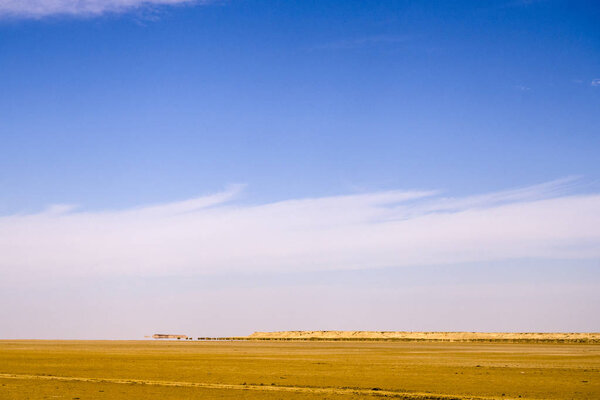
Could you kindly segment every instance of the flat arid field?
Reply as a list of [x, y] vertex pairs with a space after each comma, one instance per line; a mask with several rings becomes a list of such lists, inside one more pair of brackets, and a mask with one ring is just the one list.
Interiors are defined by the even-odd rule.
[[527, 344], [436, 342], [342, 342], [216, 341], [208, 342], [186, 341], [0, 341], [0, 399], [238, 399], [343, 399], [388, 397], [411, 399], [600, 399], [600, 344]]

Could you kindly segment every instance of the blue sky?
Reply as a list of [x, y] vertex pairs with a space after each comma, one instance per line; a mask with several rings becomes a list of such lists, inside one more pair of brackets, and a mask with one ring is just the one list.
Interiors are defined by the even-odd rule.
[[7, 212], [39, 209], [49, 203], [73, 202], [95, 209], [186, 198], [218, 190], [231, 183], [248, 183], [248, 197], [260, 201], [394, 188], [442, 189], [451, 194], [468, 194], [538, 183], [577, 174], [593, 182], [600, 177], [600, 168], [597, 162], [600, 88], [590, 83], [600, 77], [600, 9], [596, 2], [431, 2], [426, 5], [400, 1], [364, 2], [229, 1], [197, 6], [184, 5], [93, 16], [49, 16], [32, 19], [5, 17], [0, 23], [0, 127], [2, 136], [0, 182], [5, 188], [0, 210]]
[[[107, 312], [124, 282], [146, 302], [157, 289], [166, 293], [162, 304], [196, 304], [206, 295], [206, 284], [186, 285], [181, 282], [201, 276], [229, 299], [237, 281], [250, 282], [248, 304], [258, 305], [273, 291], [298, 308], [297, 317], [274, 324], [265, 313], [262, 325], [217, 323], [210, 334], [238, 334], [253, 330], [343, 328], [387, 329], [600, 330], [600, 318], [589, 318], [589, 304], [600, 304], [600, 232], [595, 226], [600, 205], [600, 5], [595, 1], [236, 1], [126, 1], [0, 0], [0, 237], [5, 238], [0, 264], [8, 308], [0, 309], [0, 316], [14, 320], [18, 314], [48, 315], [36, 299], [14, 303], [31, 290], [68, 294], [55, 302], [73, 308], [73, 298], [88, 292], [88, 302]], [[330, 314], [349, 315], [338, 319], [311, 314], [303, 301], [321, 290], [362, 293], [378, 306], [402, 301], [406, 285], [424, 295], [435, 288], [441, 297], [417, 315], [410, 326], [391, 323], [371, 309], [362, 309], [366, 323], [350, 318], [352, 306], [331, 306]], [[496, 307], [507, 319], [478, 324], [483, 309], [472, 310], [461, 324], [434, 323], [440, 304], [458, 304], [456, 310], [478, 301]], [[528, 286], [537, 286], [541, 320], [532, 324], [529, 312], [511, 322], [509, 293], [537, 293]], [[77, 309], [69, 316], [39, 323], [56, 327], [40, 336], [64, 337], [67, 325], [76, 337], [92, 337], [92, 328], [77, 328]], [[120, 316], [150, 330], [174, 326], [193, 331], [197, 325], [161, 324], [134, 308]], [[36, 324], [21, 318], [0, 336], [24, 337]], [[483, 288], [497, 284], [504, 268], [508, 271], [495, 300], [482, 301]], [[128, 327], [98, 334], [102, 337], [135, 337], [142, 333]], [[69, 287], [93, 288], [99, 281], [107, 283], [107, 292], [64, 290]], [[573, 299], [562, 314], [551, 315], [565, 295]], [[397, 284], [387, 297], [376, 297], [385, 282]], [[583, 311], [579, 317], [568, 317], [576, 306]], [[294, 281], [298, 297], [285, 290]], [[450, 271], [458, 280], [439, 279]], [[168, 275], [167, 288], [156, 282]], [[234, 305], [224, 313], [237, 316]]]

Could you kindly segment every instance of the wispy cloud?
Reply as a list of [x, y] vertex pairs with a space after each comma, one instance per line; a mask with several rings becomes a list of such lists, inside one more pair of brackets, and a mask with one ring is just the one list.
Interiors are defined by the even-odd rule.
[[526, 86], [521, 85], [517, 85], [515, 86], [514, 87], [514, 88], [520, 91], [526, 92], [531, 90], [531, 88]]
[[382, 45], [387, 45], [404, 43], [410, 40], [410, 37], [406, 35], [374, 35], [372, 36], [366, 36], [357, 38], [335, 41], [319, 45], [313, 47], [313, 49], [353, 49], [373, 46]]
[[209, 0], [0, 0], [0, 16], [22, 17], [29, 18], [39, 18], [56, 15], [87, 16], [95, 16], [107, 13], [114, 13], [123, 12], [142, 7], [166, 5], [187, 4], [203, 4], [209, 2]]
[[502, 4], [501, 2], [500, 5], [502, 7], [527, 7], [545, 3], [549, 0], [510, 0]]
[[240, 188], [234, 187], [222, 193], [177, 203], [115, 211], [90, 212], [78, 211], [65, 207], [54, 207], [38, 214], [7, 216], [0, 218], [0, 276], [21, 276], [119, 274], [143, 275], [190, 274], [230, 271], [313, 271], [339, 269], [359, 269], [467, 262], [481, 262], [525, 257], [547, 259], [575, 259], [600, 257], [600, 194], [568, 195], [568, 181], [557, 181], [527, 188], [460, 198], [441, 198], [433, 191], [388, 191], [343, 196], [300, 199], [257, 205], [236, 205], [233, 201]]
[[594, 79], [591, 81], [591, 85], [594, 86], [600, 86], [600, 79]]

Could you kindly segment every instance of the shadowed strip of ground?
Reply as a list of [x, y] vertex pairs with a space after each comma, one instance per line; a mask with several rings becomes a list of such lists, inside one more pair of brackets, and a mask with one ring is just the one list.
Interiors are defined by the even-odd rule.
[[[273, 391], [288, 392], [322, 394], [355, 395], [367, 396], [388, 397], [410, 400], [498, 400], [501, 398], [493, 397], [479, 397], [409, 392], [403, 392], [375, 389], [351, 388], [314, 387], [298, 386], [261, 385], [247, 384], [232, 384], [189, 382], [163, 381], [131, 379], [99, 378], [70, 377], [47, 375], [4, 374], [0, 373], [0, 379], [12, 379], [35, 380], [33, 379], [78, 382], [106, 383], [111, 384], [134, 384], [149, 385], [171, 387], [190, 387], [211, 389], [238, 390]], [[511, 400], [503, 396], [501, 400]]]

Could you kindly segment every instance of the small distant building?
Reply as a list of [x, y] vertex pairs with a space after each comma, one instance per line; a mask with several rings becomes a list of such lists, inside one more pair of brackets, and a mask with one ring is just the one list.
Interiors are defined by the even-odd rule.
[[170, 334], [155, 334], [151, 337], [154, 339], [182, 339], [187, 340], [188, 338], [188, 336], [186, 335]]

